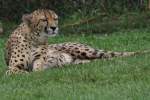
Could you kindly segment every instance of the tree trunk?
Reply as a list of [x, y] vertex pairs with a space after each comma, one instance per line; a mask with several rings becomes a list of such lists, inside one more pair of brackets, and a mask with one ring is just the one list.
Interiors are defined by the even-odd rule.
[[3, 31], [2, 23], [0, 21], [0, 35], [2, 35]]
[[150, 0], [148, 0], [148, 10], [150, 10]]

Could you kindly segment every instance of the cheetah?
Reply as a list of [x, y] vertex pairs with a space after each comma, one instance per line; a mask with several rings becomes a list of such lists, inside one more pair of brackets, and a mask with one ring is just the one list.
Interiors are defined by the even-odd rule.
[[53, 36], [55, 36], [58, 32], [58, 17], [56, 13], [54, 11], [46, 9], [39, 9], [29, 14], [26, 14], [22, 16], [22, 21], [23, 21], [12, 33], [8, 39], [6, 44], [5, 51], [5, 60], [8, 67], [8, 69], [6, 72], [6, 74], [25, 73], [27, 73], [31, 71], [32, 69], [32, 60], [34, 59], [34, 55], [38, 47], [40, 49], [39, 53], [40, 55], [35, 56], [36, 58], [40, 56], [45, 54], [47, 49], [48, 37]]
[[67, 42], [69, 43], [52, 44], [48, 44], [48, 38], [51, 37], [56, 36], [58, 33], [59, 28], [58, 27], [58, 16], [54, 11], [47, 9], [38, 9], [29, 14], [26, 14], [22, 16], [22, 22], [12, 33], [8, 39], [7, 44], [6, 42], [5, 58], [8, 68], [6, 72], [7, 75], [22, 73], [28, 73], [34, 71], [38, 71], [50, 68], [60, 67], [66, 64], [78, 64], [85, 63], [89, 62], [94, 59], [106, 59], [114, 57], [124, 56], [128, 56], [136, 54], [138, 52], [118, 52], [106, 51], [98, 49], [93, 48], [87, 45], [79, 43], [75, 43]]

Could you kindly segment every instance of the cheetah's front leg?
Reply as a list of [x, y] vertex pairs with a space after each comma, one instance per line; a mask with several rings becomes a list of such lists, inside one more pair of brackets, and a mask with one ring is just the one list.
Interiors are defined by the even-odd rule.
[[9, 67], [9, 68], [6, 72], [5, 74], [8, 75], [19, 74], [21, 74], [26, 73], [24, 74], [28, 73], [28, 72], [24, 70], [20, 70], [19, 68], [15, 67]]
[[27, 72], [31, 69], [29, 68], [30, 66], [29, 67], [30, 63], [29, 54], [26, 54], [26, 52], [29, 52], [25, 50], [23, 53], [19, 47], [18, 49], [14, 49], [12, 53], [12, 57], [11, 55], [8, 66], [8, 70], [6, 71], [6, 75], [16, 74], [29, 73]]

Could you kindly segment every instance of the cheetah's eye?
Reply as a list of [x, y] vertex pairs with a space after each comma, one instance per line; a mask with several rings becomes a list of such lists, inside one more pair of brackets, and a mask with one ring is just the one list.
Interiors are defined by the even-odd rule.
[[39, 19], [39, 21], [47, 22], [46, 21], [48, 20], [46, 19]]

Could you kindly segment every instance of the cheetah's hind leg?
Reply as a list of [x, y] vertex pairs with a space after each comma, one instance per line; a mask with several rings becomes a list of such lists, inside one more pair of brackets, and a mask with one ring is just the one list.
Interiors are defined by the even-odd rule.
[[33, 64], [33, 71], [37, 71], [44, 70], [48, 68], [56, 68], [64, 66], [62, 65], [71, 64], [73, 61], [72, 55], [71, 57], [70, 54], [60, 52], [56, 51], [57, 52], [46, 53], [48, 54], [44, 57], [41, 57], [41, 58], [34, 61]]
[[33, 62], [33, 70], [31, 71], [41, 71], [45, 69], [46, 69], [45, 63], [46, 63], [43, 58], [39, 58], [41, 59], [38, 59]]

